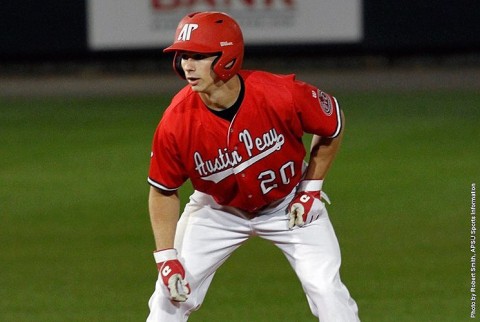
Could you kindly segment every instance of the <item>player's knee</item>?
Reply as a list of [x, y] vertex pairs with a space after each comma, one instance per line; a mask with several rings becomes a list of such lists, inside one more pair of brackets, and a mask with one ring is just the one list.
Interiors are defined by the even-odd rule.
[[330, 297], [334, 294], [336, 290], [336, 286], [334, 282], [332, 281], [322, 281], [321, 283], [317, 283], [315, 286], [314, 291], [317, 297], [319, 298], [323, 298]]
[[336, 278], [318, 278], [315, 280], [310, 282], [305, 285], [305, 289], [310, 299], [311, 300], [316, 303], [322, 303], [329, 302], [339, 294], [343, 292], [342, 283]]

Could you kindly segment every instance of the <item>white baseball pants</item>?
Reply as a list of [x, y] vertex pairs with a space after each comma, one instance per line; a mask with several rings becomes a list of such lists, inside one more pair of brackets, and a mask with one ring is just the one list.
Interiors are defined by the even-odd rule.
[[186, 302], [181, 303], [169, 301], [167, 290], [161, 279], [157, 280], [155, 290], [149, 301], [150, 313], [146, 322], [176, 322], [187, 321], [190, 314], [199, 308], [203, 301], [216, 271], [229, 257], [232, 252], [254, 235], [270, 241], [280, 248], [296, 273], [302, 285], [312, 312], [321, 322], [359, 321], [357, 305], [340, 279], [339, 272], [341, 261], [339, 245], [325, 207], [319, 219], [301, 228], [288, 229], [288, 219], [285, 211], [289, 202], [293, 197], [293, 192], [279, 204], [263, 211], [253, 218], [236, 209], [219, 205], [209, 195], [196, 191], [191, 197], [178, 223], [174, 247], [179, 251], [179, 258], [186, 269], [186, 278], [190, 285], [192, 292]]

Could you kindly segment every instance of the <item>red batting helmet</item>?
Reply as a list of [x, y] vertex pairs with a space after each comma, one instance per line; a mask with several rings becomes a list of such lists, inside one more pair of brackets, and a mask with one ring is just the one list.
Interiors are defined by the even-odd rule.
[[214, 72], [221, 80], [226, 81], [235, 75], [240, 69], [243, 61], [244, 45], [241, 29], [235, 20], [227, 14], [220, 12], [198, 12], [189, 14], [182, 19], [178, 25], [173, 44], [164, 50], [165, 53], [171, 52], [175, 52], [175, 56], [173, 62], [173, 68], [181, 77], [185, 79], [185, 75], [181, 65], [181, 59], [177, 52], [189, 52], [207, 54], [218, 54], [219, 56], [214, 62], [212, 66]]

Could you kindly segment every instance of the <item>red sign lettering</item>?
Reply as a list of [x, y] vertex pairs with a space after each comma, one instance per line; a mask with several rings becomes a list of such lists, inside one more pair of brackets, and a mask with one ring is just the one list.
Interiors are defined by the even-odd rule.
[[[163, 11], [178, 9], [183, 8], [190, 8], [196, 5], [207, 5], [213, 8], [217, 6], [228, 7], [232, 5], [233, 0], [151, 0], [152, 7], [156, 10]], [[287, 7], [292, 7], [295, 0], [239, 0], [242, 6], [246, 8], [269, 8], [273, 6], [277, 3], [279, 3]]]

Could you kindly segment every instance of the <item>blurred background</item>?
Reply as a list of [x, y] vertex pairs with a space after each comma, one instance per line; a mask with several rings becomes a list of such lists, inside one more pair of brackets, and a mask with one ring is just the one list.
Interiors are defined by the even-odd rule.
[[[404, 1], [336, 0], [68, 0], [19, 1], [5, 0], [0, 3], [0, 321], [144, 321], [157, 273], [151, 255], [154, 245], [147, 211], [147, 178], [152, 133], [175, 92], [186, 84], [172, 71], [172, 57], [161, 52], [171, 43], [179, 19], [191, 11], [214, 10], [229, 12], [243, 27], [246, 49], [245, 68], [292, 74], [336, 96], [347, 116], [345, 139], [324, 187], [334, 203], [328, 209], [342, 249], [342, 278], [359, 305], [362, 321], [467, 321], [476, 315], [476, 215], [473, 211], [480, 158], [480, 2], [471, 0], [408, 0]], [[267, 322], [272, 321], [314, 321], [297, 278], [280, 252], [268, 243], [254, 238], [241, 248], [219, 269], [201, 311], [194, 313], [189, 321]], [[181, 191], [182, 203], [186, 203], [192, 188], [188, 184]]]
[[[99, 82], [110, 86], [106, 93], [145, 92], [171, 92], [170, 84], [177, 88], [182, 84], [171, 72], [169, 64], [171, 57], [162, 55], [161, 49], [170, 44], [179, 19], [189, 12], [203, 10], [216, 10], [229, 12], [243, 27], [246, 46], [246, 68], [261, 68], [305, 74], [322, 68], [325, 72], [323, 79], [317, 80], [327, 90], [349, 88], [362, 90], [367, 86], [381, 87], [424, 86], [425, 71], [431, 69], [451, 69], [452, 75], [439, 74], [433, 81], [433, 85], [463, 87], [477, 82], [480, 45], [479, 3], [470, 0], [408, 1], [397, 2], [364, 0], [321, 1], [305, 0], [248, 1], [216, 0], [207, 1], [163, 0], [130, 1], [126, 0], [73, 0], [65, 2], [47, 0], [43, 1], [3, 1], [0, 13], [0, 95], [33, 94], [49, 90], [45, 78], [62, 77], [60, 84], [54, 84], [52, 91], [69, 91], [72, 95], [85, 88], [93, 92], [100, 91]], [[29, 78], [21, 86], [33, 86], [27, 91], [21, 89], [14, 80], [20, 81], [23, 76]], [[151, 77], [170, 76], [169, 82], [152, 82]], [[391, 72], [400, 70], [398, 78], [391, 74], [385, 74], [387, 68]], [[378, 72], [376, 81], [369, 78], [372, 71]], [[31, 76], [43, 78], [37, 83], [31, 83]], [[134, 75], [146, 76], [148, 81], [139, 81]], [[110, 79], [111, 76], [125, 76], [121, 79]], [[347, 75], [334, 75], [343, 70]]]

